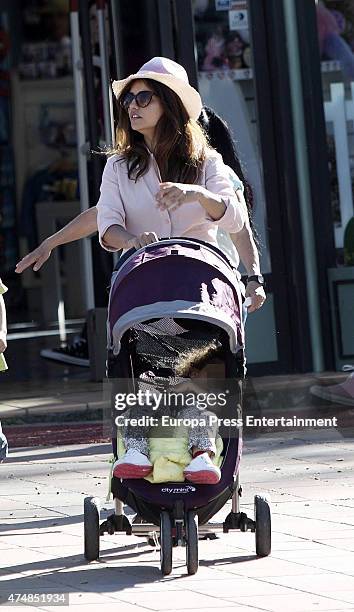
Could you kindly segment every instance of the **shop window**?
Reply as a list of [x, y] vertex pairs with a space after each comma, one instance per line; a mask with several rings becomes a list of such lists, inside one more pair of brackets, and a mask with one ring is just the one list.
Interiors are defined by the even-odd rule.
[[318, 2], [316, 6], [318, 37], [321, 63], [322, 81], [327, 137], [331, 195], [331, 203], [334, 237], [337, 256], [337, 268], [328, 269], [329, 289], [336, 364], [337, 369], [353, 361], [354, 355], [353, 317], [354, 313], [354, 221], [353, 193], [354, 183], [354, 3], [350, 0], [328, 0]]
[[338, 263], [343, 263], [345, 258], [344, 247], [344, 241], [346, 229], [353, 217], [354, 153], [354, 130], [353, 126], [354, 114], [354, 4], [349, 0], [326, 0], [326, 2], [319, 1], [316, 6], [318, 34], [321, 62], [323, 94], [325, 106], [325, 116], [327, 128], [328, 156], [331, 184], [331, 197], [335, 244], [338, 255]]
[[[252, 54], [248, 16], [248, 3], [244, 0], [194, 0], [193, 4], [196, 46], [198, 59], [198, 85], [201, 96], [205, 105], [211, 108], [226, 121], [231, 131], [244, 176], [244, 183], [254, 225], [258, 238], [262, 272], [267, 275], [271, 273], [271, 266], [268, 248], [268, 239], [265, 196], [263, 186], [262, 163], [255, 97], [255, 87], [252, 66]], [[276, 361], [278, 357], [277, 351], [273, 300], [270, 296], [262, 310], [249, 317], [247, 333], [248, 363], [255, 363]], [[266, 341], [264, 355], [259, 350], [258, 339], [265, 329], [269, 329], [269, 336], [272, 340]], [[245, 271], [241, 264], [240, 271]]]
[[198, 85], [204, 103], [215, 110], [227, 123], [230, 127], [246, 180], [248, 184], [253, 220], [259, 237], [262, 271], [268, 274], [271, 270], [267, 246], [266, 217], [265, 201], [262, 178], [262, 167], [256, 111], [255, 92], [253, 77], [247, 1], [219, 0], [194, 0], [193, 4], [195, 24], [196, 42], [198, 57]]

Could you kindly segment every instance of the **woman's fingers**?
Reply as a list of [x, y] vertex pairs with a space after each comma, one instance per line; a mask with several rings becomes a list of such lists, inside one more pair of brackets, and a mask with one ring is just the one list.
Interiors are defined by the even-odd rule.
[[38, 271], [47, 260], [49, 258], [50, 254], [50, 252], [40, 256], [37, 260], [33, 268], [34, 271]]
[[141, 246], [147, 246], [147, 245], [157, 241], [158, 240], [157, 236], [155, 232], [144, 232], [140, 237], [141, 242]]
[[174, 200], [176, 196], [176, 190], [173, 188], [169, 188], [167, 189], [163, 189], [165, 190], [159, 192], [156, 198], [158, 208], [163, 209], [167, 208]]
[[183, 192], [172, 191], [167, 194], [163, 196], [163, 198], [159, 200], [158, 204], [158, 208], [162, 210], [174, 210], [183, 204], [185, 197], [185, 193]]
[[17, 273], [21, 273], [32, 265], [34, 271], [38, 271], [45, 262], [50, 257], [51, 251], [50, 249], [46, 249], [39, 247], [27, 255], [16, 265], [15, 272]]
[[16, 268], [15, 269], [16, 273], [21, 273], [30, 266], [36, 261], [36, 257], [33, 256], [33, 254], [29, 254], [26, 256], [16, 264]]
[[157, 207], [162, 210], [174, 210], [186, 201], [187, 193], [187, 187], [182, 184], [162, 183], [159, 191], [156, 197]]
[[157, 234], [154, 232], [145, 232], [142, 234], [132, 239], [127, 243], [127, 247], [129, 248], [133, 248], [138, 249], [148, 245], [154, 242], [157, 242], [158, 240]]

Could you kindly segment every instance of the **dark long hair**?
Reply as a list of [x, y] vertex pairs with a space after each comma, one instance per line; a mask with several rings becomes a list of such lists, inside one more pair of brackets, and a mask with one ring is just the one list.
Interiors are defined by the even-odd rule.
[[244, 194], [250, 221], [250, 226], [257, 246], [259, 246], [259, 237], [254, 227], [252, 215], [253, 203], [253, 198], [252, 191], [244, 175], [241, 163], [236, 150], [231, 131], [226, 121], [219, 116], [214, 110], [208, 107], [204, 106], [198, 120], [198, 122], [208, 136], [210, 146], [217, 150], [221, 155], [225, 164], [232, 168], [244, 185], [245, 189]]
[[[167, 181], [193, 184], [197, 182], [202, 165], [206, 157], [209, 147], [207, 139], [199, 124], [190, 118], [182, 102], [175, 92], [163, 84], [151, 79], [143, 79], [158, 96], [163, 107], [163, 114], [157, 124], [153, 147], [153, 152], [160, 170], [162, 181]], [[129, 178], [137, 180], [147, 172], [150, 162], [149, 153], [144, 142], [143, 135], [131, 128], [128, 112], [120, 105], [119, 101], [131, 87], [132, 81], [122, 90], [118, 100], [118, 116], [115, 147], [111, 152], [121, 155], [127, 164]]]

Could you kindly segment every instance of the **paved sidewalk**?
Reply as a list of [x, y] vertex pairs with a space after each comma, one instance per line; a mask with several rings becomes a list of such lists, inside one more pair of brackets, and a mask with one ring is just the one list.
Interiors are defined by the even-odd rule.
[[14, 383], [9, 384], [2, 388], [0, 407], [0, 418], [5, 419], [12, 418], [28, 420], [39, 415], [60, 414], [68, 412], [82, 413], [104, 408], [105, 403], [103, 389], [103, 383], [97, 383], [86, 380], [70, 380], [66, 381], [43, 381], [39, 383], [32, 383], [26, 382], [18, 384]]
[[[97, 610], [132, 612], [192, 610], [206, 612], [214, 610], [246, 611], [263, 610], [269, 611], [354, 610], [354, 433], [348, 430], [344, 439], [337, 429], [272, 433], [246, 440], [241, 472], [244, 493], [242, 508], [253, 516], [253, 494], [265, 491], [272, 498], [273, 544], [271, 557], [256, 559], [253, 533], [233, 532], [223, 534], [215, 541], [199, 541], [200, 568], [195, 576], [187, 576], [184, 548], [173, 548], [173, 570], [170, 576], [162, 578], [159, 567], [159, 553], [140, 538], [133, 536], [106, 536], [101, 539], [101, 561], [88, 564], [83, 557], [83, 499], [87, 494], [102, 497], [102, 519], [112, 507], [112, 502], [106, 503], [109, 445], [83, 445], [16, 449], [0, 468], [0, 509], [1, 525], [0, 546], [0, 594], [2, 602], [11, 593], [69, 593], [70, 608], [82, 612]], [[221, 520], [230, 509], [229, 504], [213, 520]], [[61, 609], [42, 604], [37, 610]], [[14, 606], [3, 604], [2, 610], [10, 610]]]

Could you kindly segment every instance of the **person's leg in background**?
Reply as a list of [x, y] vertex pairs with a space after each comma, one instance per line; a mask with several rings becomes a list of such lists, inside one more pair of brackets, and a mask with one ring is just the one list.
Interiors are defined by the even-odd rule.
[[343, 366], [343, 371], [353, 371], [345, 381], [339, 384], [323, 386], [321, 385], [317, 385], [311, 386], [310, 391], [315, 396], [333, 403], [348, 406], [354, 406], [354, 365]]
[[1, 421], [0, 423], [0, 463], [7, 457], [8, 453], [8, 445], [6, 437], [2, 430]]

